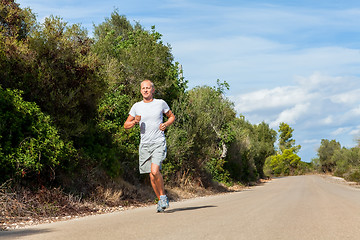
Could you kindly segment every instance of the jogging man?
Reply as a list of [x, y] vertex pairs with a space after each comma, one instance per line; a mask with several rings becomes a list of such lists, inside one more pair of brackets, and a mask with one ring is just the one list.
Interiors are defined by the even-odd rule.
[[[157, 212], [162, 212], [169, 207], [169, 202], [165, 192], [162, 174], [160, 172], [163, 160], [165, 159], [167, 151], [164, 131], [175, 121], [175, 117], [168, 105], [163, 99], [154, 99], [153, 95], [155, 91], [154, 84], [149, 80], [144, 80], [141, 84], [141, 93], [143, 97], [143, 100], [134, 104], [131, 109], [128, 117], [124, 125], [124, 129], [130, 129], [137, 124], [140, 124], [141, 139], [139, 147], [139, 170], [141, 174], [149, 173], [152, 187], [159, 200], [157, 207]], [[167, 121], [163, 123], [163, 113], [168, 117]]]

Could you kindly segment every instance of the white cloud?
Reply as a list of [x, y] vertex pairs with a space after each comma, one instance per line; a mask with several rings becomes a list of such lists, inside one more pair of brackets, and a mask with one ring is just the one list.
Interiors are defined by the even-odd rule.
[[360, 138], [360, 125], [358, 126], [349, 133], [357, 138]]
[[295, 124], [298, 119], [306, 114], [309, 108], [310, 104], [311, 103], [307, 103], [305, 104], [296, 104], [293, 108], [287, 109], [281, 112], [276, 120], [270, 123], [271, 128], [272, 127], [276, 127], [282, 122], [284, 122], [290, 124]]
[[297, 87], [289, 86], [287, 87], [278, 87], [271, 89], [264, 89], [257, 91], [245, 94], [240, 95], [231, 99], [235, 99], [236, 108], [240, 113], [244, 113], [267, 109], [275, 109], [283, 107], [287, 107], [297, 105], [298, 103], [305, 102], [309, 100], [313, 97], [311, 93], [309, 93], [305, 90]]
[[355, 117], [360, 116], [360, 105], [354, 108], [349, 111], [350, 115], [350, 116]]
[[341, 127], [337, 129], [334, 131], [330, 133], [335, 136], [340, 135], [346, 133], [347, 133], [352, 129], [349, 127]]
[[301, 76], [295, 76], [295, 82], [300, 86], [298, 87], [310, 90], [322, 91], [323, 88], [327, 89], [332, 86], [336, 86], [344, 82], [344, 78], [342, 77], [334, 77], [325, 75], [320, 72], [316, 71], [318, 72], [314, 72], [311, 76], [307, 77]]
[[329, 125], [333, 123], [334, 123], [334, 119], [333, 116], [330, 115], [323, 119], [320, 119], [319, 123], [323, 125]]
[[[267, 114], [272, 111], [272, 116], [276, 116], [271, 122], [277, 123], [280, 121], [295, 123], [299, 117], [304, 117], [304, 123], [311, 120], [313, 125], [332, 125], [341, 124], [353, 120], [360, 115], [360, 105], [354, 99], [358, 98], [356, 93], [360, 92], [360, 78], [334, 77], [330, 77], [319, 73], [315, 73], [307, 77], [296, 77], [294, 82], [298, 85], [290, 86], [277, 87], [270, 89], [263, 89], [248, 93], [229, 97], [235, 103], [235, 107], [238, 112], [245, 115], [250, 114], [254, 114], [261, 115], [261, 111]], [[343, 99], [341, 102], [339, 99]]]
[[354, 90], [343, 93], [338, 94], [331, 97], [329, 98], [335, 103], [347, 103], [351, 104], [360, 102], [360, 89], [354, 89]]
[[359, 101], [355, 100], [360, 87], [360, 78], [341, 76], [333, 76], [325, 75], [317, 72], [307, 77], [295, 77], [294, 85], [263, 89], [231, 97], [230, 99], [234, 101], [237, 112], [243, 114], [251, 123], [259, 123], [262, 121], [269, 123], [270, 127], [276, 129], [281, 121], [287, 123], [297, 132], [295, 137], [296, 141], [302, 144], [304, 151], [313, 151], [319, 143], [321, 139], [333, 139], [334, 137], [344, 145], [349, 146], [353, 144], [353, 136], [360, 135], [360, 108]]
[[302, 141], [303, 143], [308, 144], [312, 144], [319, 143], [319, 139], [306, 139]]

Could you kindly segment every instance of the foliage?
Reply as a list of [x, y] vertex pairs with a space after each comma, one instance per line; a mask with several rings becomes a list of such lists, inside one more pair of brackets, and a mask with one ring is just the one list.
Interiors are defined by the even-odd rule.
[[118, 90], [105, 94], [99, 105], [96, 124], [93, 129], [86, 134], [83, 140], [84, 141], [82, 145], [88, 155], [92, 158], [94, 162], [99, 163], [107, 172], [111, 177], [123, 176], [130, 180], [136, 173], [138, 155], [139, 133], [139, 128], [137, 127], [131, 130], [126, 130], [122, 127], [128, 115], [129, 103], [129, 97], [119, 88]]
[[357, 178], [360, 168], [359, 170], [360, 164], [360, 148], [356, 147], [348, 149], [343, 147], [342, 149], [335, 150], [332, 156], [331, 157], [331, 162], [334, 163], [334, 173], [336, 176], [343, 177], [351, 181], [360, 181], [360, 178]]
[[[231, 139], [228, 129], [230, 123], [235, 117], [235, 112], [230, 102], [224, 98], [221, 92], [214, 88], [205, 86], [203, 87], [197, 87], [189, 91], [177, 101], [175, 101], [172, 108], [177, 118], [175, 124], [169, 129], [168, 134], [169, 156], [167, 165], [171, 165], [171, 167], [167, 166], [167, 169], [172, 169], [179, 172], [177, 176], [182, 178], [182, 182], [189, 177], [198, 179], [202, 183], [207, 180], [207, 174], [212, 174], [219, 173], [219, 179], [222, 166], [225, 162], [219, 159], [226, 157], [227, 145]], [[180, 149], [185, 147], [186, 151]], [[211, 166], [212, 163], [218, 166]], [[173, 177], [172, 181], [177, 181]]]
[[328, 172], [332, 173], [337, 176], [342, 177], [349, 181], [353, 181], [360, 182], [360, 147], [358, 146], [351, 148], [341, 147], [340, 143], [335, 140], [322, 139], [320, 147], [318, 149], [318, 158], [314, 159], [313, 158], [313, 162], [319, 172]]
[[225, 163], [225, 159], [221, 158], [212, 158], [214, 159], [210, 159], [206, 164], [207, 164], [206, 168], [209, 172], [212, 177], [212, 179], [218, 182], [225, 183], [229, 183], [231, 182], [230, 178], [230, 174], [228, 170], [224, 168], [226, 161]]
[[340, 143], [335, 140], [330, 141], [326, 139], [321, 139], [321, 144], [318, 150], [318, 154], [319, 160], [321, 166], [321, 170], [324, 172], [333, 172], [336, 165], [336, 163], [332, 157], [336, 151], [341, 149], [341, 147]]
[[173, 110], [177, 118], [176, 123], [168, 130], [168, 141], [169, 149], [168, 162], [165, 163], [164, 171], [166, 176], [174, 182], [180, 182], [184, 183], [191, 179], [197, 179], [202, 185], [210, 179], [224, 183], [230, 183], [234, 181], [240, 181], [244, 182], [255, 181], [264, 174], [262, 170], [266, 158], [275, 152], [274, 145], [276, 138], [276, 132], [270, 128], [266, 123], [255, 125], [250, 124], [243, 116], [236, 118], [233, 104], [226, 99], [223, 95], [224, 91], [229, 87], [226, 82], [222, 83], [218, 79], [218, 87], [212, 87], [205, 86], [201, 87], [197, 87], [189, 91], [173, 104]]
[[300, 150], [301, 146], [299, 145], [295, 145], [295, 140], [291, 138], [293, 130], [288, 124], [284, 123], [280, 123], [279, 128], [279, 145], [280, 151], [275, 155], [268, 157], [266, 160], [264, 168], [265, 174], [269, 176], [273, 175], [278, 176], [285, 176], [303, 174], [311, 169], [310, 164], [307, 164], [301, 161], [301, 159], [296, 153]]
[[178, 63], [173, 63], [173, 58], [170, 45], [165, 45], [161, 39], [162, 35], [155, 31], [154, 25], [150, 31], [145, 30], [138, 22], [133, 27], [125, 16], [120, 16], [116, 10], [111, 14], [111, 18], [98, 26], [95, 26], [95, 36], [96, 42], [93, 47], [94, 51], [100, 56], [104, 63], [104, 67], [102, 75], [107, 80], [110, 85], [110, 89], [116, 88], [121, 85], [124, 86], [124, 90], [131, 99], [138, 100], [140, 96], [139, 85], [145, 79], [149, 79], [153, 81], [156, 87], [156, 97], [161, 98], [170, 104], [184, 92], [186, 87], [186, 82], [179, 78], [179, 74]]
[[254, 129], [254, 126], [244, 119], [243, 115], [238, 118], [236, 118], [231, 122], [231, 126], [233, 137], [233, 141], [230, 142], [229, 151], [227, 158], [228, 162], [226, 168], [229, 170], [231, 178], [235, 181], [247, 182], [252, 181], [256, 181], [261, 173], [257, 173], [257, 168], [255, 164], [255, 158], [260, 155], [256, 148], [258, 138]]
[[294, 149], [284, 149], [283, 153], [282, 154], [278, 154], [270, 157], [266, 160], [266, 168], [265, 170], [267, 175], [283, 176], [296, 175], [297, 171], [300, 166], [301, 159], [299, 156], [294, 153]]
[[265, 162], [266, 159], [270, 156], [274, 155], [275, 153], [275, 149], [274, 145], [276, 141], [276, 137], [277, 135], [275, 130], [271, 129], [267, 123], [263, 122], [258, 125], [254, 125], [254, 130], [255, 134], [253, 142], [254, 142], [252, 149], [252, 151], [254, 155], [254, 161], [256, 168], [256, 169], [259, 174], [261, 178], [265, 177], [263, 170]]
[[70, 143], [66, 143], [61, 140], [57, 129], [52, 124], [50, 117], [42, 113], [38, 106], [34, 103], [24, 101], [21, 96], [19, 91], [4, 90], [0, 86], [0, 158], [1, 168], [0, 181], [4, 181], [10, 178], [14, 178], [18, 179], [34, 175], [44, 179], [55, 179], [55, 169], [60, 167], [58, 166], [64, 163], [68, 157], [75, 154], [75, 151]]
[[14, 38], [17, 40], [21, 40], [26, 38], [34, 24], [35, 17], [32, 13], [30, 9], [21, 9], [17, 3], [13, 0], [1, 0], [0, 9], [0, 29], [1, 35], [10, 38]]
[[29, 9], [23, 9], [19, 8], [19, 5], [12, 0], [2, 0], [0, 7], [0, 62], [1, 66], [0, 71], [0, 84], [5, 88], [17, 88], [21, 89], [21, 86], [25, 87], [29, 87], [26, 81], [31, 72], [31, 53], [29, 50], [27, 40], [31, 30], [34, 27], [35, 17]]
[[[105, 88], [105, 84], [103, 80], [98, 77], [97, 72], [99, 71], [100, 63], [97, 58], [90, 50], [92, 40], [87, 36], [87, 32], [78, 25], [74, 25], [67, 27], [67, 23], [56, 17], [45, 18], [44, 24], [35, 31], [30, 39], [30, 48], [35, 52], [36, 64], [39, 68], [36, 76], [37, 80], [36, 88], [32, 89], [31, 98], [35, 100], [45, 111], [53, 116], [57, 125], [61, 128], [65, 137], [79, 137], [86, 130], [88, 122], [95, 116], [98, 102]], [[48, 94], [41, 94], [41, 92], [47, 92]]]
[[[21, 24], [27, 26], [32, 26], [31, 31], [26, 34], [26, 39], [21, 39], [15, 38], [5, 33], [3, 36], [2, 48], [0, 61], [4, 67], [0, 71], [1, 83], [4, 88], [21, 89], [24, 93], [23, 95], [25, 100], [37, 103], [39, 107], [53, 118], [56, 126], [60, 129], [60, 133], [64, 138], [74, 140], [82, 134], [86, 130], [89, 120], [94, 117], [98, 100], [104, 91], [105, 83], [98, 77], [99, 63], [96, 56], [90, 52], [90, 47], [93, 41], [87, 36], [87, 32], [75, 24], [68, 27], [66, 23], [61, 18], [52, 16], [45, 19], [43, 24], [39, 25], [32, 25], [32, 22]], [[6, 17], [7, 25], [11, 25], [11, 15], [9, 21]]]
[[292, 134], [294, 130], [287, 124], [283, 122], [281, 124], [280, 122], [278, 133], [279, 131], [279, 147], [281, 152], [282, 152], [286, 149], [288, 149], [293, 148], [294, 152], [298, 152], [299, 151], [301, 147], [300, 145], [296, 146], [295, 145], [295, 141], [296, 140], [292, 139]]
[[360, 167], [356, 167], [354, 168], [353, 168], [349, 171], [344, 174], [343, 177], [348, 181], [356, 182], [360, 182]]

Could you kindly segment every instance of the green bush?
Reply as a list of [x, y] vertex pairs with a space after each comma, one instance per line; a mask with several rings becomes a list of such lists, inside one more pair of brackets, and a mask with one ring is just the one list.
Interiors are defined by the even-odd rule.
[[212, 158], [211, 160], [206, 163], [206, 167], [207, 171], [211, 174], [212, 179], [218, 182], [226, 184], [230, 184], [230, 175], [229, 171], [224, 168], [225, 163], [226, 163], [225, 159], [217, 158]]
[[132, 182], [137, 179], [133, 179], [137, 172], [138, 163], [138, 147], [140, 140], [140, 134], [138, 126], [130, 130], [124, 130], [123, 125], [128, 115], [129, 105], [129, 97], [123, 93], [121, 86], [118, 89], [104, 94], [103, 98], [100, 102], [98, 107], [96, 121], [93, 127], [88, 130], [80, 142], [85, 154], [91, 159], [93, 165], [98, 165], [105, 170], [108, 176], [113, 177], [123, 176], [123, 177]]
[[61, 140], [57, 130], [52, 124], [50, 117], [41, 112], [38, 106], [34, 103], [24, 101], [21, 96], [21, 91], [15, 90], [3, 89], [0, 85], [0, 162], [1, 166], [0, 173], [0, 180], [4, 181], [10, 178], [30, 177], [34, 174], [49, 179], [54, 179], [55, 175], [55, 170], [63, 160], [69, 157], [74, 151], [70, 143], [67, 144]]
[[356, 182], [360, 182], [360, 168], [355, 168], [344, 174], [344, 178], [348, 181]]

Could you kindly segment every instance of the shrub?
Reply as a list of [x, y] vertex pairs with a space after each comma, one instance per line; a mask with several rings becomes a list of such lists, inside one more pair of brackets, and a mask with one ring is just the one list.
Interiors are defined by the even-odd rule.
[[10, 178], [18, 178], [28, 176], [35, 174], [42, 177], [53, 179], [55, 178], [55, 170], [64, 159], [68, 158], [70, 154], [74, 153], [71, 143], [66, 143], [61, 140], [57, 129], [52, 125], [50, 117], [41, 112], [40, 108], [34, 103], [24, 101], [21, 96], [21, 91], [15, 90], [3, 89], [0, 85], [0, 162], [1, 166], [0, 173], [0, 180], [4, 181]]
[[344, 174], [344, 177], [347, 181], [360, 182], [360, 169], [358, 168], [354, 169], [353, 169], [349, 171], [350, 172]]

